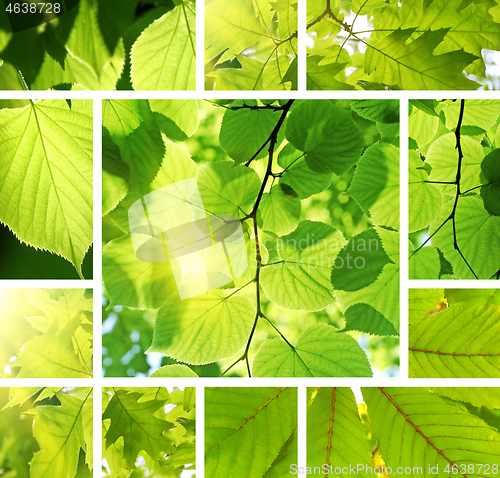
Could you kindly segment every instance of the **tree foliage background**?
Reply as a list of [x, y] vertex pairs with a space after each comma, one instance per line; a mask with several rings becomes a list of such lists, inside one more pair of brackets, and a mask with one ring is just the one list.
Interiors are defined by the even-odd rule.
[[[158, 305], [145, 305], [146, 295], [151, 293], [149, 281], [128, 285], [127, 275], [139, 273], [146, 265], [131, 269], [123, 266], [135, 263], [136, 259], [123, 249], [127, 240], [126, 207], [132, 203], [134, 196], [133, 187], [126, 184], [127, 175], [109, 166], [117, 157], [127, 164], [133, 152], [134, 137], [139, 143], [150, 141], [148, 149], [155, 152], [158, 163], [163, 159], [164, 150], [155, 138], [163, 132], [164, 148], [175, 151], [187, 158], [187, 151], [196, 165], [217, 164], [227, 160], [226, 152], [219, 142], [224, 115], [241, 112], [251, 114], [252, 110], [246, 108], [231, 110], [231, 104], [216, 105], [199, 101], [199, 124], [187, 125], [179, 116], [175, 117], [171, 113], [182, 103], [164, 103], [162, 111], [160, 101], [133, 105], [143, 111], [142, 131], [132, 129], [127, 141], [118, 147], [109, 142], [108, 128], [112, 130], [116, 115], [104, 123], [104, 155], [103, 241], [104, 249], [103, 258], [105, 290], [103, 297], [103, 371], [106, 376], [144, 376], [155, 372], [160, 366], [177, 364], [176, 360], [154, 353], [144, 354], [151, 345], [157, 309], [164, 299], [159, 300]], [[357, 168], [348, 167], [347, 172], [336, 175], [330, 173], [322, 192], [310, 195], [301, 201], [300, 220], [319, 220], [341, 230], [348, 240], [369, 229], [372, 206], [375, 213], [371, 220], [383, 223], [390, 217], [381, 217], [381, 211], [394, 211], [399, 193], [395, 189], [385, 190], [388, 179], [382, 175], [379, 195], [383, 198], [380, 203], [375, 195], [365, 200], [365, 213], [347, 192]], [[254, 357], [263, 341], [279, 336], [275, 328], [293, 344], [308, 327], [322, 323], [342, 329], [347, 324], [338, 303], [314, 312], [284, 310], [261, 293], [261, 312], [272, 320], [272, 325], [261, 319], [249, 346], [248, 356]], [[370, 316], [373, 321], [360, 330], [373, 330], [374, 336], [360, 333], [353, 313], [350, 335], [362, 346], [377, 374], [394, 375], [398, 369], [398, 340], [395, 331], [383, 325], [387, 320], [373, 308]], [[364, 117], [370, 114], [359, 105], [360, 115], [352, 108], [349, 101], [324, 102], [324, 107], [348, 121], [353, 121], [360, 154], [366, 148], [377, 143], [372, 152], [378, 151], [380, 147], [391, 149], [390, 141], [398, 142], [399, 123], [377, 123]], [[375, 279], [385, 265], [389, 268], [376, 284], [373, 297], [379, 296], [376, 286], [387, 291], [396, 290], [396, 301], [391, 305], [392, 298], [384, 302], [398, 321], [397, 284], [384, 286], [400, 266], [388, 263], [385, 253], [372, 261], [377, 263], [371, 280]], [[190, 365], [191, 371], [185, 367], [175, 368], [176, 372], [209, 376], [218, 376], [238, 358], [241, 354], [206, 365]], [[273, 108], [278, 108], [275, 122], [283, 110], [278, 104], [269, 101], [265, 104], [251, 101], [257, 111], [273, 112]], [[241, 361], [228, 371], [228, 375], [241, 376], [247, 373], [246, 361]], [[355, 291], [352, 296], [345, 293], [363, 311], [370, 307], [360, 302], [372, 300], [370, 293], [358, 299]], [[260, 175], [265, 174], [266, 166], [265, 161], [252, 161], [252, 168]], [[377, 114], [390, 118], [391, 104], [380, 103], [381, 109]], [[230, 139], [235, 146], [246, 144], [244, 139], [236, 135]], [[105, 107], [105, 112], [120, 111], [121, 105], [118, 103]], [[396, 202], [389, 199], [393, 209], [384, 206], [388, 194], [395, 194]], [[184, 102], [184, 108], [191, 111], [189, 118], [194, 118], [193, 103]], [[272, 130], [272, 126], [260, 134], [266, 139]], [[254, 301], [253, 287], [247, 287], [248, 292]], [[373, 155], [385, 164], [385, 156]], [[369, 154], [366, 159], [368, 164], [375, 158]], [[114, 298], [110, 304], [109, 286]], [[189, 161], [183, 168], [191, 168]], [[148, 269], [148, 274], [153, 273], [154, 269]], [[365, 286], [358, 283], [355, 288]], [[285, 144], [279, 145], [279, 152]]]

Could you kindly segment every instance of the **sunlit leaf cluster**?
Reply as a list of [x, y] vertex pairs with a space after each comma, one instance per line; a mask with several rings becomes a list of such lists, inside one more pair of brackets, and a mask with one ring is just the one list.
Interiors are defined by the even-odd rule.
[[92, 478], [93, 462], [93, 392], [91, 388], [29, 387], [19, 388], [0, 388], [0, 431], [0, 474], [8, 478], [18, 477], [41, 478]]
[[500, 20], [497, 3], [493, 0], [478, 2], [455, 0], [388, 0], [354, 0], [347, 2], [332, 0], [308, 0], [307, 7], [308, 55], [307, 60], [307, 85], [309, 90], [351, 90], [355, 89], [372, 90], [474, 90], [484, 85], [488, 88], [499, 88], [498, 77], [486, 70], [486, 58], [490, 50], [500, 51]]

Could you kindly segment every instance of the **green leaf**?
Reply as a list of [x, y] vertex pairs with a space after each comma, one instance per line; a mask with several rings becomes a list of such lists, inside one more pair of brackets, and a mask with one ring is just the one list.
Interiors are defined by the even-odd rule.
[[365, 213], [369, 214], [375, 226], [386, 226], [399, 231], [399, 148], [388, 143], [377, 143], [366, 150], [358, 163], [351, 185], [348, 190], [349, 195], [355, 199]]
[[356, 303], [348, 308], [344, 313], [346, 324], [343, 331], [358, 331], [370, 334], [382, 336], [397, 336], [398, 333], [394, 326], [378, 311], [370, 305], [363, 303]]
[[419, 321], [410, 327], [409, 338], [409, 368], [411, 377], [472, 378], [487, 378], [500, 377], [500, 342], [498, 338], [500, 330], [500, 312], [497, 305], [484, 305], [468, 302], [454, 305], [436, 314], [431, 315]]
[[122, 159], [130, 167], [130, 188], [140, 194], [149, 193], [149, 185], [155, 177], [160, 167], [165, 151], [164, 143], [148, 104], [147, 100], [104, 100], [103, 105], [103, 125], [109, 131], [111, 138], [120, 150]]
[[190, 5], [184, 4], [175, 8], [156, 20], [147, 28], [141, 34], [133, 46], [131, 54], [131, 76], [134, 89], [139, 90], [195, 90], [195, 14]]
[[481, 164], [481, 168], [482, 174], [488, 183], [481, 188], [481, 196], [483, 199], [485, 208], [491, 215], [500, 216], [500, 170], [499, 166], [500, 162], [500, 149], [495, 149], [485, 157]]
[[282, 447], [278, 456], [266, 473], [263, 478], [284, 478], [289, 476], [290, 474], [291, 465], [296, 464], [297, 460], [298, 443], [297, 434], [297, 427]]
[[193, 370], [186, 366], [178, 364], [168, 365], [161, 367], [153, 372], [149, 377], [199, 377]]
[[[449, 133], [440, 137], [430, 145], [426, 158], [426, 163], [433, 167], [428, 179], [429, 181], [450, 182], [454, 182], [457, 176], [458, 154], [456, 147], [456, 138], [454, 133]], [[461, 191], [466, 191], [480, 184], [479, 179], [484, 153], [482, 146], [479, 142], [467, 136], [461, 136], [461, 146], [463, 154], [461, 169], [460, 187]], [[452, 184], [450, 185], [440, 185], [442, 191], [446, 194], [454, 196], [456, 193], [456, 185]]]
[[[486, 131], [490, 130], [495, 124], [500, 114], [500, 105], [498, 101], [486, 99], [467, 99], [465, 103], [466, 107], [464, 109], [462, 121], [462, 125], [467, 126], [473, 126], [478, 127]], [[442, 111], [444, 112], [446, 128], [454, 131], [457, 125], [461, 107], [461, 101], [446, 100], [443, 104]]]
[[278, 240], [277, 249], [279, 256], [276, 261], [265, 266], [261, 272], [261, 284], [264, 291], [271, 301], [284, 308], [294, 310], [305, 310], [314, 311], [323, 309], [334, 302], [333, 291], [330, 279], [331, 270], [335, 257], [345, 243], [343, 236], [338, 230], [321, 222], [303, 221], [298, 226], [296, 230]]
[[388, 123], [399, 123], [399, 100], [395, 100], [350, 100], [351, 108], [360, 116], [375, 122]]
[[349, 291], [353, 291], [361, 289], [375, 282], [386, 264], [393, 263], [383, 248], [381, 241], [375, 229], [369, 229], [352, 238], [344, 248], [338, 254], [333, 264], [331, 279], [334, 289]]
[[158, 352], [186, 363], [193, 364], [207, 364], [223, 358], [231, 357], [244, 346], [250, 334], [255, 317], [255, 309], [248, 298], [235, 296], [225, 297], [221, 291], [213, 291], [194, 298], [182, 300], [172, 295], [159, 310], [156, 321], [153, 342], [147, 353]]
[[115, 390], [114, 394], [102, 415], [103, 420], [111, 419], [110, 425], [105, 437], [104, 452], [122, 436], [124, 441], [123, 456], [128, 468], [132, 468], [136, 461], [138, 454], [142, 451], [146, 452], [152, 460], [157, 460], [161, 452], [170, 451], [172, 447], [163, 433], [170, 429], [170, 423], [163, 419], [157, 418], [152, 414], [166, 405], [164, 400], [151, 399], [142, 401], [142, 394], [135, 392], [129, 393], [125, 390]]
[[280, 183], [289, 185], [297, 194], [300, 199], [305, 199], [315, 194], [322, 192], [330, 185], [333, 174], [322, 174], [312, 171], [308, 166], [303, 154], [295, 148], [292, 144], [288, 143], [280, 152], [278, 158], [278, 163], [284, 170], [280, 179]]
[[86, 450], [86, 440], [82, 418], [84, 408], [87, 401], [92, 401], [91, 388], [85, 399], [81, 400], [61, 392], [56, 394], [61, 404], [60, 406], [40, 406], [36, 408], [33, 429], [34, 435], [41, 448], [34, 456], [30, 464], [30, 477], [35, 478], [41, 478], [71, 476], [75, 476], [78, 466], [78, 461], [80, 448]]
[[[223, 118], [219, 136], [220, 144], [229, 157], [233, 159], [237, 165], [248, 161], [257, 154], [256, 159], [263, 158], [269, 154], [269, 148], [263, 148], [258, 155], [258, 150], [270, 136], [272, 131], [276, 126], [281, 116], [282, 112], [269, 109], [253, 109], [244, 108], [240, 109], [227, 109]], [[255, 100], [243, 102], [247, 105], [252, 106], [258, 105]], [[241, 106], [239, 102], [231, 106]]]
[[438, 217], [443, 203], [443, 195], [440, 189], [435, 185], [427, 182], [429, 175], [425, 168], [424, 162], [420, 158], [419, 153], [410, 150], [409, 155], [409, 233], [423, 229]]
[[412, 243], [409, 242], [409, 280], [430, 279], [439, 279], [441, 267], [439, 253], [435, 247], [429, 246], [424, 247], [415, 253], [415, 249]]
[[110, 307], [120, 305], [140, 309], [156, 309], [160, 307], [175, 288], [175, 283], [169, 262], [148, 262], [140, 261], [136, 256], [130, 234], [111, 241], [103, 248], [103, 280], [110, 299]]
[[197, 100], [153, 100], [149, 99], [150, 109], [155, 113], [159, 113], [156, 117], [158, 123], [165, 135], [175, 140], [183, 141], [192, 136], [198, 128], [199, 124], [199, 113]]
[[362, 289], [353, 292], [335, 291], [335, 296], [344, 312], [350, 307], [355, 304], [362, 303], [368, 304], [382, 314], [393, 326], [399, 332], [399, 234], [395, 232], [382, 229], [378, 229], [379, 236], [382, 240], [383, 246], [389, 257], [394, 262], [385, 265], [380, 275], [374, 283]]
[[279, 456], [281, 450], [294, 431], [297, 425], [297, 388], [213, 388], [205, 388], [205, 477], [212, 478], [223, 476], [228, 478], [239, 477], [243, 468], [248, 478], [261, 478]]
[[367, 405], [374, 436], [387, 467], [412, 467], [418, 464], [425, 470], [425, 476], [429, 476], [427, 470], [429, 466], [439, 466], [440, 473], [448, 465], [456, 464], [459, 470], [461, 464], [492, 464], [497, 463], [500, 452], [500, 436], [497, 430], [489, 426], [479, 418], [454, 405], [447, 403], [435, 395], [421, 388], [362, 388], [363, 397]]
[[432, 387], [431, 391], [439, 393], [456, 401], [465, 402], [469, 403], [475, 407], [489, 407], [497, 409], [500, 409], [500, 388], [496, 387], [464, 387], [460, 388], [452, 387]]
[[214, 0], [207, 5], [205, 9], [205, 64], [221, 52], [225, 52], [221, 59], [222, 61], [231, 57], [239, 54], [257, 41], [262, 33], [262, 28], [260, 23], [255, 14], [252, 0], [241, 0], [237, 2], [229, 0]]
[[307, 164], [312, 170], [321, 173], [330, 173], [341, 174], [349, 170], [358, 160], [363, 148], [363, 141], [358, 128], [351, 117], [349, 112], [340, 108], [329, 101], [303, 100], [293, 108], [288, 120], [286, 128], [286, 138], [297, 149], [304, 152]]
[[412, 115], [417, 112], [416, 109], [417, 109], [431, 116], [440, 117], [436, 111], [436, 107], [438, 103], [437, 100], [410, 100], [409, 103], [413, 107], [415, 107], [411, 113]]
[[371, 368], [365, 353], [354, 339], [348, 335], [339, 332], [334, 328], [323, 323], [317, 323], [306, 330], [299, 338], [296, 345], [293, 349], [281, 339], [274, 339], [268, 340], [262, 344], [252, 364], [253, 375], [257, 377], [368, 377], [372, 376]]
[[46, 333], [30, 340], [19, 353], [14, 365], [21, 368], [17, 377], [20, 378], [64, 378], [92, 377], [91, 372], [80, 363], [79, 357], [75, 351], [72, 342], [74, 336], [76, 331], [80, 326], [82, 318], [79, 314], [66, 324], [57, 336], [58, 322], [55, 320]]
[[301, 203], [295, 191], [289, 185], [280, 183], [272, 187], [269, 193], [263, 194], [259, 208], [259, 213], [262, 220], [261, 230], [269, 231], [278, 235], [282, 236], [289, 233], [295, 229], [299, 222], [301, 210]]
[[[346, 83], [344, 78], [340, 76], [347, 64], [348, 63], [338, 63], [334, 62], [320, 65], [322, 63], [323, 57], [319, 55], [307, 56], [307, 90], [352, 90], [355, 88], [351, 85]], [[339, 74], [339, 79], [335, 78]]]
[[476, 83], [466, 78], [461, 72], [478, 57], [462, 50], [450, 51], [440, 54], [433, 54], [434, 51], [443, 40], [448, 32], [446, 28], [425, 31], [420, 37], [408, 43], [408, 39], [414, 34], [415, 28], [403, 29], [398, 29], [374, 44], [370, 44], [365, 55], [365, 70], [369, 75], [370, 81], [381, 82], [387, 84], [398, 84], [404, 89], [417, 90], [460, 90], [475, 89]]
[[500, 298], [499, 289], [445, 289], [445, 295], [449, 304], [452, 305], [468, 301], [475, 301], [479, 305], [500, 305]]
[[211, 162], [204, 165], [199, 169], [198, 186], [203, 203], [207, 212], [218, 215], [230, 215], [241, 219], [251, 212], [261, 186], [261, 182], [257, 173], [253, 170], [242, 165], [236, 167], [234, 162], [230, 161], [221, 161], [217, 162]]
[[[490, 215], [484, 208], [482, 200], [476, 196], [459, 198], [456, 214], [456, 238], [461, 251], [472, 268], [480, 279], [489, 279], [498, 271], [500, 260], [500, 218]], [[454, 238], [452, 221], [448, 221], [437, 233], [437, 228], [450, 216], [453, 206], [453, 201], [449, 201], [444, 206], [438, 219], [431, 224], [430, 234], [435, 234], [432, 239], [432, 243], [441, 250], [444, 256], [453, 266], [454, 275], [461, 278], [475, 278], [454, 246]]]
[[70, 108], [65, 100], [41, 100], [22, 108], [0, 110], [0, 144], [2, 148], [2, 163], [0, 167], [0, 220], [10, 228], [20, 240], [34, 247], [50, 251], [62, 256], [72, 263], [81, 277], [81, 265], [92, 241], [93, 231], [92, 202], [93, 198], [92, 185], [93, 177], [92, 154], [92, 102], [87, 100], [72, 100]]
[[444, 293], [443, 289], [409, 289], [409, 323], [411, 324], [416, 323], [435, 310], [440, 302], [444, 297]]
[[[326, 464], [335, 468], [349, 467], [355, 464], [364, 467], [373, 467], [370, 445], [359, 417], [355, 398], [352, 391], [348, 388], [329, 388], [321, 387], [314, 399], [307, 412], [307, 467], [321, 467]], [[358, 473], [354, 476], [369, 476], [363, 472]]]

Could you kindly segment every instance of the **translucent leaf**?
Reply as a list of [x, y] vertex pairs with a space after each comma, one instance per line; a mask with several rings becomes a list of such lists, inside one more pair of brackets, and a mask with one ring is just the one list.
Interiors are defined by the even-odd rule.
[[[496, 216], [491, 216], [484, 208], [482, 200], [476, 196], [459, 198], [456, 214], [456, 238], [461, 251], [472, 268], [480, 279], [489, 279], [498, 271], [500, 263], [500, 218]], [[454, 246], [454, 238], [452, 221], [448, 221], [432, 238], [432, 244], [439, 248], [453, 267], [454, 275], [461, 278], [475, 278]], [[438, 219], [431, 224], [430, 234], [433, 234], [450, 215], [453, 207], [453, 201], [449, 201], [444, 206]]]
[[375, 122], [388, 123], [395, 123], [399, 122], [399, 100], [350, 100], [351, 108], [362, 117]]
[[[348, 388], [329, 388], [321, 387], [314, 399], [307, 412], [307, 467], [321, 467], [326, 464], [335, 468], [355, 465], [373, 467], [370, 445], [365, 433], [361, 420], [358, 415], [358, 410], [353, 392]], [[362, 472], [354, 476], [370, 476]]]
[[296, 192], [288, 185], [279, 183], [271, 188], [270, 192], [263, 194], [259, 207], [259, 212], [262, 219], [261, 229], [265, 231], [269, 231], [281, 236], [289, 233], [295, 229], [299, 222], [301, 210], [301, 204]]
[[[483, 99], [466, 99], [465, 104], [462, 121], [462, 125], [475, 126], [479, 127], [486, 131], [490, 130], [494, 125], [500, 114], [500, 104], [497, 100]], [[444, 102], [442, 110], [445, 116], [445, 123], [447, 128], [451, 130], [455, 129], [457, 125], [461, 107], [461, 101], [454, 101], [448, 100]], [[466, 25], [470, 26], [468, 17]], [[482, 27], [478, 30], [485, 33]], [[496, 49], [500, 49], [500, 43], [497, 38], [499, 45]], [[479, 20], [483, 23], [484, 19]], [[500, 34], [500, 25], [498, 27]]]
[[268, 340], [261, 345], [252, 365], [253, 375], [257, 377], [368, 377], [372, 376], [371, 368], [365, 353], [354, 339], [348, 335], [339, 332], [334, 328], [323, 323], [317, 323], [309, 328], [300, 336], [294, 349], [280, 339], [274, 339]]
[[49, 406], [37, 407], [34, 420], [33, 431], [35, 437], [41, 448], [34, 456], [30, 464], [30, 476], [34, 478], [44, 478], [60, 476], [75, 476], [77, 471], [80, 448], [85, 449], [85, 441], [82, 418], [83, 409], [87, 401], [92, 401], [91, 390], [89, 390], [86, 398], [82, 400], [61, 392], [56, 393], [61, 405], [59, 406]]
[[[269, 109], [254, 109], [243, 108], [234, 110], [227, 109], [224, 115], [220, 130], [219, 138], [221, 146], [229, 156], [238, 164], [249, 161], [258, 151], [268, 138], [280, 119], [282, 112]], [[256, 157], [256, 159], [263, 158], [269, 154], [269, 147], [263, 149]], [[256, 105], [256, 101], [245, 101], [245, 104], [251, 105]]]
[[241, 0], [237, 2], [230, 0], [214, 0], [206, 6], [205, 13], [205, 64], [220, 53], [226, 51], [221, 60], [240, 54], [258, 40], [263, 31], [260, 23], [255, 13], [252, 0]]
[[210, 478], [220, 477], [235, 478], [241, 476], [241, 470], [246, 470], [247, 478], [261, 478], [279, 455], [280, 451], [297, 427], [297, 390], [293, 388], [260, 388], [205, 388], [205, 477]]
[[266, 473], [263, 478], [282, 478], [290, 476], [291, 465], [296, 464], [298, 447], [297, 432], [297, 427], [281, 449], [278, 456]]
[[334, 63], [322, 64], [323, 57], [319, 55], [307, 56], [307, 90], [354, 90], [353, 86], [347, 83], [340, 78], [336, 79], [335, 76], [343, 71], [346, 66], [346, 63]]
[[359, 131], [349, 112], [335, 105], [329, 101], [303, 100], [293, 108], [288, 120], [286, 130], [286, 138], [297, 149], [304, 152], [306, 161], [309, 167], [316, 172], [341, 174], [349, 170], [359, 158], [363, 147], [363, 141]]
[[353, 330], [380, 336], [397, 336], [398, 332], [395, 328], [383, 315], [370, 305], [363, 303], [356, 303], [347, 309], [344, 313], [346, 324], [343, 331], [349, 331]]
[[152, 373], [149, 377], [199, 377], [193, 370], [186, 366], [178, 364], [168, 365], [161, 367]]
[[500, 305], [500, 289], [445, 289], [445, 295], [449, 304], [452, 305], [463, 302], [474, 301], [478, 305]]
[[431, 116], [422, 110], [414, 107], [409, 119], [409, 136], [416, 141], [418, 148], [427, 145], [434, 137], [437, 132], [439, 124], [439, 116]]
[[375, 282], [364, 288], [353, 292], [335, 291], [335, 296], [344, 312], [354, 304], [363, 303], [370, 305], [384, 316], [393, 326], [399, 332], [399, 234], [395, 232], [389, 231], [382, 229], [378, 229], [379, 236], [382, 240], [383, 247], [394, 264], [387, 264], [380, 275]]
[[158, 352], [186, 363], [193, 364], [204, 364], [232, 356], [244, 346], [249, 336], [255, 317], [255, 309], [248, 298], [235, 296], [227, 297], [220, 291], [213, 291], [194, 298], [181, 300], [176, 297], [171, 296], [159, 311], [156, 320], [153, 342], [147, 353]]
[[236, 167], [233, 161], [220, 161], [218, 162], [211, 162], [204, 165], [199, 169], [198, 186], [204, 206], [208, 213], [219, 215], [230, 215], [241, 219], [250, 213], [257, 197], [261, 184], [260, 178], [255, 171], [242, 165]]
[[192, 5], [182, 4], [156, 20], [147, 28], [141, 34], [133, 46], [131, 54], [131, 76], [134, 89], [139, 90], [195, 90], [195, 13], [191, 9]]
[[399, 148], [387, 143], [376, 143], [365, 151], [361, 159], [357, 164], [357, 168], [348, 192], [356, 201], [366, 214], [370, 214], [373, 224], [379, 226], [386, 226], [399, 231]]
[[389, 85], [398, 84], [404, 89], [415, 90], [460, 90], [475, 89], [476, 83], [466, 78], [461, 72], [478, 57], [462, 50], [450, 51], [440, 54], [433, 54], [434, 50], [443, 40], [449, 29], [429, 30], [415, 40], [408, 42], [408, 40], [414, 32], [415, 28], [403, 29], [398, 29], [386, 37], [368, 47], [365, 56], [365, 70], [369, 75], [370, 81], [381, 82]]
[[199, 116], [197, 100], [157, 100], [149, 99], [150, 108], [153, 112], [159, 114], [156, 117], [160, 127], [167, 136], [175, 140], [182, 141], [193, 135], [198, 128], [199, 124]]
[[419, 321], [436, 309], [440, 301], [444, 297], [444, 293], [443, 289], [409, 289], [409, 323], [412, 324]]
[[421, 320], [410, 327], [409, 338], [409, 368], [411, 377], [477, 378], [487, 378], [500, 377], [500, 312], [497, 305], [479, 306], [473, 302], [468, 302], [455, 305]]
[[22, 108], [0, 110], [0, 144], [2, 148], [2, 162], [0, 166], [0, 220], [12, 230], [20, 240], [36, 248], [48, 250], [62, 256], [72, 263], [81, 277], [81, 267], [84, 257], [92, 242], [93, 229], [92, 202], [93, 198], [92, 185], [93, 178], [92, 155], [92, 102], [87, 100], [71, 100], [71, 109], [65, 100], [41, 100]]
[[332, 227], [320, 222], [304, 221], [298, 224], [297, 229], [288, 235], [280, 238], [278, 242], [278, 249], [279, 259], [274, 263], [267, 264], [261, 271], [261, 284], [264, 291], [271, 301], [284, 308], [295, 310], [305, 310], [314, 311], [323, 309], [334, 302], [333, 289], [330, 279], [330, 275], [334, 260], [337, 254], [344, 245], [345, 241], [341, 233]]
[[[425, 162], [433, 168], [428, 179], [429, 181], [452, 182], [456, 181], [458, 162], [458, 152], [456, 148], [456, 138], [454, 133], [450, 133], [442, 136], [432, 143], [429, 147]], [[461, 147], [463, 153], [460, 184], [461, 191], [466, 191], [476, 186], [481, 184], [479, 179], [484, 153], [482, 146], [479, 142], [467, 136], [461, 136]], [[446, 194], [455, 196], [456, 192], [456, 185], [440, 185], [442, 191]]]
[[164, 143], [148, 104], [147, 100], [104, 100], [103, 105], [103, 126], [108, 130], [113, 141], [119, 147], [122, 159], [130, 167], [130, 183], [131, 189], [136, 191], [140, 194], [146, 194], [149, 190], [149, 185], [155, 177], [160, 167], [165, 151]]
[[[460, 464], [496, 464], [500, 455], [500, 436], [497, 430], [489, 426], [479, 418], [454, 405], [447, 403], [432, 393], [420, 388], [362, 388], [363, 397], [366, 402], [374, 436], [387, 467], [413, 467], [417, 465], [423, 469], [427, 477], [429, 467], [438, 466], [440, 471], [455, 464], [460, 471]], [[479, 472], [469, 476], [480, 476]]]
[[166, 405], [165, 401], [154, 399], [140, 401], [142, 394], [135, 392], [129, 393], [125, 390], [116, 390], [102, 416], [103, 420], [111, 419], [110, 425], [105, 437], [104, 452], [122, 436], [124, 441], [123, 456], [129, 469], [135, 465], [138, 454], [142, 451], [146, 452], [152, 460], [157, 460], [161, 452], [171, 452], [173, 447], [163, 433], [169, 431], [171, 424], [164, 419], [157, 418], [152, 414]]
[[443, 203], [443, 195], [440, 189], [435, 185], [427, 182], [429, 174], [426, 170], [423, 162], [417, 152], [413, 151], [409, 151], [409, 233], [414, 232], [422, 229], [426, 227], [434, 220], [438, 217]]
[[103, 280], [111, 301], [110, 306], [120, 305], [140, 309], [156, 309], [161, 306], [176, 287], [172, 271], [168, 262], [148, 262], [140, 261], [136, 256], [130, 234], [111, 241], [103, 248]]
[[352, 238], [344, 248], [340, 251], [335, 260], [333, 265], [331, 277], [332, 284], [335, 289], [347, 291], [354, 291], [370, 285], [375, 282], [386, 264], [393, 263], [383, 248], [380, 238], [375, 229], [369, 229]]
[[441, 394], [457, 401], [469, 403], [475, 407], [489, 407], [497, 409], [500, 409], [500, 388], [496, 387], [464, 387], [460, 388], [456, 387], [432, 387], [430, 390]]

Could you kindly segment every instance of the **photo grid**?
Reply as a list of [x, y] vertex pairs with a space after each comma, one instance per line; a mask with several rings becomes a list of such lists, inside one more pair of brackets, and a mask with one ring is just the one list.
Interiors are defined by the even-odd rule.
[[298, 0], [69, 0], [45, 3], [3, 0], [0, 17], [0, 476], [20, 478], [150, 477], [273, 478], [292, 476], [359, 477], [500, 477], [500, 6], [497, 0], [366, 1]]

